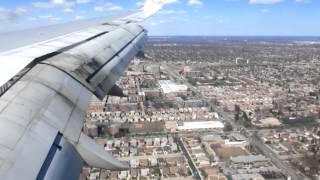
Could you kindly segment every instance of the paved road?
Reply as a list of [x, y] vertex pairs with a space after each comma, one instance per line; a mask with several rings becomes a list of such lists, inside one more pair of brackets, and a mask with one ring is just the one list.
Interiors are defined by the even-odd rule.
[[249, 138], [250, 139], [250, 143], [260, 151], [260, 153], [264, 154], [266, 157], [270, 158], [270, 159], [274, 165], [275, 165], [279, 168], [286, 174], [292, 178], [290, 179], [297, 180], [302, 180], [306, 178], [303, 175], [299, 174], [296, 173], [296, 170], [292, 169], [289, 165], [285, 163], [280, 159], [277, 156], [272, 150], [267, 147], [266, 146], [256, 135], [254, 135]]
[[177, 70], [171, 67], [167, 66], [164, 68], [168, 70], [168, 74], [177, 79], [181, 81], [186, 85], [187, 85], [190, 90], [194, 92], [195, 95], [199, 98], [204, 100], [212, 107], [214, 107], [215, 111], [219, 114], [222, 119], [229, 122], [233, 127], [238, 129], [242, 129], [242, 135], [243, 135], [250, 140], [251, 144], [263, 154], [271, 160], [276, 166], [282, 170], [283, 170], [286, 175], [291, 177], [292, 180], [302, 180], [306, 178], [302, 175], [296, 173], [296, 170], [292, 169], [289, 165], [281, 161], [274, 152], [269, 149], [265, 144], [260, 141], [256, 136], [241, 125], [234, 122], [234, 120], [228, 116], [228, 114], [223, 111], [222, 108], [216, 107], [212, 102], [208, 101], [206, 97], [199, 93], [197, 89], [191, 84], [185, 78], [181, 76]]
[[204, 179], [203, 178], [200, 173], [198, 167], [197, 169], [196, 165], [191, 156], [185, 145], [185, 144], [180, 137], [176, 137], [176, 141], [177, 143], [181, 148], [181, 149], [186, 156], [188, 160], [189, 166], [190, 164], [191, 169], [193, 172], [195, 179], [200, 180]]
[[120, 160], [125, 161], [129, 161], [133, 159], [138, 160], [144, 159], [155, 158], [164, 158], [179, 157], [183, 156], [183, 154], [179, 153], [172, 153], [174, 154], [169, 154], [163, 155], [165, 154], [159, 155], [141, 156], [137, 156], [123, 157], [117, 158]]
[[[286, 160], [295, 159], [302, 158], [306, 156], [306, 154], [295, 154], [293, 155], [285, 155], [277, 156], [282, 160]], [[313, 154], [312, 153], [308, 153], [307, 156], [312, 156]]]
[[[141, 92], [140, 83], [138, 77], [135, 77], [136, 87], [139, 94]], [[139, 102], [139, 104], [142, 114], [145, 115], [145, 111], [144, 107], [143, 102]]]

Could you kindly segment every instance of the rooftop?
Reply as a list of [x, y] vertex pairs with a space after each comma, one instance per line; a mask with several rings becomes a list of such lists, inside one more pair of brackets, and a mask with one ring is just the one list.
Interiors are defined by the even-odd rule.
[[163, 93], [167, 94], [169, 93], [173, 93], [187, 91], [188, 87], [185, 85], [177, 84], [170, 80], [159, 80], [159, 84], [163, 92]]
[[199, 121], [195, 122], [184, 122], [183, 125], [178, 127], [179, 130], [184, 130], [201, 129], [220, 129], [224, 128], [224, 124], [222, 122], [218, 121]]

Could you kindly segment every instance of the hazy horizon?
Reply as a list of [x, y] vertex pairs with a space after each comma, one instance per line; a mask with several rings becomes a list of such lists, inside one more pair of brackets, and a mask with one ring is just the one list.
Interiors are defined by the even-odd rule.
[[[320, 1], [310, 0], [220, 0], [216, 1], [204, 0], [167, 0], [168, 4], [164, 8], [159, 14], [151, 18], [143, 24], [151, 36], [175, 36], [179, 35], [192, 36], [196, 35], [215, 36], [320, 36], [320, 24], [318, 20], [320, 17], [320, 11], [317, 9], [320, 5]], [[28, 28], [74, 21], [77, 20], [125, 14], [139, 8], [143, 5], [143, 1], [137, 0], [110, 0], [106, 1], [100, 0], [28, 0], [24, 1], [5, 1], [0, 4], [0, 32], [14, 31]]]

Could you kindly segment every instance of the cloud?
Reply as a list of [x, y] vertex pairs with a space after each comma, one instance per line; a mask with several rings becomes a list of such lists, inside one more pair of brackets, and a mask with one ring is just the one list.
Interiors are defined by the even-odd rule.
[[24, 8], [19, 7], [15, 9], [15, 12], [19, 14], [27, 13], [28, 11], [28, 10]]
[[84, 19], [84, 16], [75, 16], [75, 19], [78, 20]]
[[114, 5], [116, 6], [111, 6], [109, 9], [109, 10], [114, 11], [118, 10], [122, 10], [123, 8], [120, 6]]
[[65, 8], [64, 11], [66, 13], [70, 13], [74, 12], [74, 10], [70, 8]]
[[55, 7], [53, 5], [53, 4], [46, 2], [36, 2], [32, 3], [33, 7], [38, 8], [43, 8], [47, 9]]
[[112, 11], [116, 11], [124, 9], [120, 6], [112, 4], [114, 3], [106, 2], [108, 3], [102, 4], [104, 5], [96, 6], [94, 7], [94, 11], [101, 12]]
[[152, 3], [157, 2], [159, 4], [163, 4], [161, 5], [176, 3], [180, 1], [178, 0], [142, 0], [144, 1], [140, 0], [136, 2], [136, 6], [138, 7], [142, 7], [146, 4], [144, 3]]
[[60, 0], [51, 0], [53, 1], [49, 1], [45, 2], [41, 1], [34, 2], [32, 3], [33, 7], [38, 8], [48, 9], [60, 7], [64, 7], [65, 8], [74, 6], [75, 3], [70, 1]]
[[41, 15], [39, 16], [38, 17], [38, 18], [43, 19], [49, 19], [53, 17], [52, 15]]
[[102, 12], [106, 10], [105, 9], [103, 6], [95, 6], [94, 9], [94, 11], [98, 12]]
[[164, 10], [160, 12], [160, 14], [167, 15], [174, 14], [174, 11], [172, 10]]
[[311, 0], [296, 0], [297, 3], [311, 3], [313, 1]]
[[37, 17], [40, 19], [42, 19], [52, 21], [58, 21], [62, 20], [62, 18], [53, 16], [54, 15], [49, 14], [47, 15], [41, 15]]
[[143, 1], [137, 1], [136, 4], [137, 7], [143, 7], [144, 3]]
[[76, 0], [76, 3], [81, 4], [87, 4], [92, 2], [95, 0]]
[[0, 8], [0, 20], [11, 21], [17, 20], [18, 19], [24, 14], [28, 12], [28, 10], [24, 8], [18, 8], [20, 7], [14, 9], [10, 9]]
[[188, 3], [189, 6], [202, 6], [203, 4], [201, 0], [189, 0]]
[[172, 15], [173, 14], [177, 15], [186, 14], [187, 12], [188, 11], [180, 10], [177, 11], [173, 10], [163, 10], [158, 13], [161, 15]]
[[31, 21], [36, 21], [37, 19], [37, 17], [29, 17], [28, 20]]
[[252, 4], [274, 4], [282, 2], [284, 0], [250, 0], [249, 3]]
[[163, 24], [167, 22], [166, 20], [160, 20], [156, 21], [153, 21], [148, 24], [151, 26], [157, 26]]
[[0, 20], [6, 20], [7, 18], [7, 10], [4, 8], [0, 8]]
[[179, 2], [179, 0], [164, 0], [160, 1], [162, 0], [158, 0], [164, 4], [170, 4]]
[[186, 14], [188, 12], [184, 10], [180, 10], [175, 13], [180, 14]]
[[66, 2], [63, 0], [52, 0], [52, 3], [55, 4], [64, 4]]
[[269, 13], [270, 11], [270, 9], [262, 9], [261, 12], [265, 13]]

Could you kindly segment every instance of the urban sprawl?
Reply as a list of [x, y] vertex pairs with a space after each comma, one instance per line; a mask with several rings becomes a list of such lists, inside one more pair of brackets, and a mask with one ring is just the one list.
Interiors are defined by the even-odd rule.
[[116, 171], [84, 167], [80, 179], [96, 180], [113, 179], [171, 179], [246, 180], [319, 179], [320, 175], [320, 87], [320, 41], [310, 38], [230, 37], [154, 37], [149, 39], [149, 43], [143, 54], [136, 57], [117, 84], [123, 91], [126, 97], [107, 96], [102, 102], [93, 97], [87, 113], [87, 117], [83, 130], [87, 134], [119, 160], [130, 163], [130, 170]]

